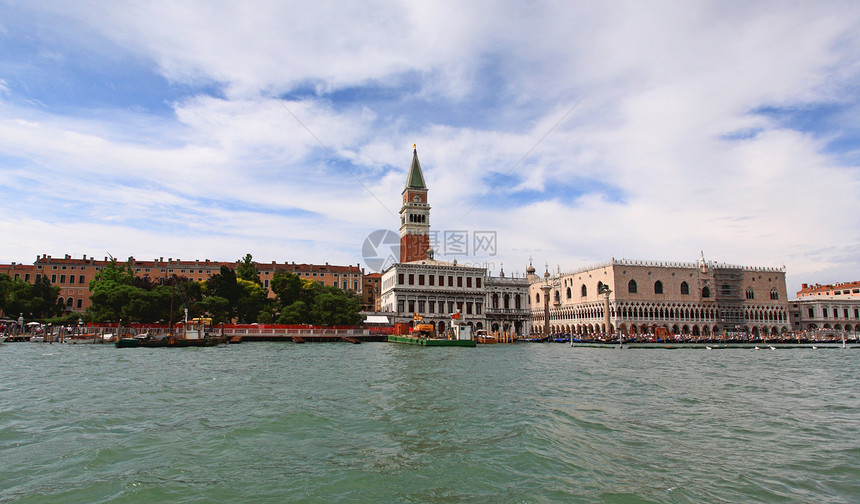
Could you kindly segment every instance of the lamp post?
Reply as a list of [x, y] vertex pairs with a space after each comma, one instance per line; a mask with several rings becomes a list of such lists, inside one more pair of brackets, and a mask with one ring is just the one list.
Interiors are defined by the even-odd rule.
[[547, 338], [549, 337], [550, 324], [549, 307], [549, 302], [550, 294], [552, 287], [549, 282], [549, 275], [547, 270], [545, 275], [544, 284], [540, 287], [544, 294], [544, 337]]
[[[604, 319], [605, 331], [607, 335], [611, 334], [610, 327], [609, 295], [612, 291], [608, 285], [604, 284], [600, 286], [599, 294], [604, 294]], [[623, 338], [619, 331], [619, 345], [623, 345]]]

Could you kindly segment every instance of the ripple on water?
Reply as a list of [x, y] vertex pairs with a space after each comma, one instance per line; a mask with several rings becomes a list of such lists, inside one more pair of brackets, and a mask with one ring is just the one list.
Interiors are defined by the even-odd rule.
[[562, 345], [503, 345], [470, 349], [429, 349], [387, 344], [341, 345], [300, 345], [263, 343], [188, 350], [125, 349], [96, 345], [5, 345], [0, 353], [0, 371], [18, 381], [0, 380], [0, 444], [4, 465], [0, 502], [296, 502], [663, 502], [853, 502], [860, 491], [855, 473], [860, 461], [860, 444], [850, 435], [860, 427], [860, 393], [850, 388], [860, 352], [649, 351], [577, 349]]

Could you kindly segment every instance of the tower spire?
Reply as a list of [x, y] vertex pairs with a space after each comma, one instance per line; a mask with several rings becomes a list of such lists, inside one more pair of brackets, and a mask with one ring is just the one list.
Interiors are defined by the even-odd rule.
[[405, 187], [407, 189], [426, 189], [426, 186], [417, 153], [417, 149], [415, 144], [413, 144], [413, 156]]
[[413, 156], [405, 186], [402, 193], [403, 199], [403, 205], [400, 211], [400, 233], [401, 237], [400, 248], [400, 262], [402, 263], [432, 258], [432, 254], [429, 239], [429, 232], [430, 228], [429, 215], [430, 208], [427, 198], [428, 190], [426, 186], [417, 153], [417, 148], [413, 143]]

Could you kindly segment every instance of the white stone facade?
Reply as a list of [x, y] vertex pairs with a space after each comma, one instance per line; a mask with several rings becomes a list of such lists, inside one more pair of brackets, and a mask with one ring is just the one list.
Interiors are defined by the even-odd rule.
[[[697, 262], [683, 263], [648, 261], [617, 260], [571, 272], [533, 278], [530, 289], [532, 327], [536, 333], [545, 331], [543, 288], [549, 283], [550, 334], [594, 335], [619, 332], [627, 335], [639, 335], [660, 333], [707, 337], [712, 335], [737, 334], [750, 336], [780, 334], [790, 330], [784, 268], [734, 266], [706, 261], [702, 258]], [[606, 296], [600, 293], [604, 286], [609, 286], [609, 328], [606, 327]]]

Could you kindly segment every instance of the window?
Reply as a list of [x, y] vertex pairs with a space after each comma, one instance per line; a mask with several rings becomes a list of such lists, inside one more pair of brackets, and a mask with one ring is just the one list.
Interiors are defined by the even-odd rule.
[[540, 303], [540, 293], [536, 293], [536, 303]]
[[[434, 313], [435, 309], [435, 301], [432, 301], [432, 300], [428, 302], [428, 313]], [[431, 280], [433, 277], [434, 276], [430, 276]]]
[[702, 288], [702, 298], [709, 298], [711, 297], [711, 293], [709, 288], [707, 286]]
[[77, 308], [80, 309], [82, 308], [82, 305], [83, 299], [79, 298], [77, 301]]
[[772, 288], [770, 292], [770, 299], [773, 300], [779, 300], [779, 294], [776, 288]]
[[28, 273], [26, 273], [24, 277], [24, 281], [27, 282], [31, 281], [30, 280], [30, 274]]
[[457, 287], [463, 287], [463, 278], [458, 276], [457, 279]]
[[569, 286], [566, 290], [566, 297], [567, 299], [571, 299], [572, 295], [571, 289]]
[[843, 312], [844, 314], [844, 318], [849, 318], [849, 311], [846, 307]]
[[814, 309], [812, 308], [808, 308], [808, 314], [809, 318], [814, 318]]
[[860, 309], [856, 308], [854, 310], [854, 318], [860, 318]]
[[477, 315], [481, 315], [482, 311], [482, 303], [478, 302], [477, 302], [475, 306], [476, 312]]
[[827, 318], [828, 314], [828, 308], [824, 307], [822, 309], [822, 318]]
[[435, 284], [435, 276], [433, 275], [428, 275], [429, 284], [430, 286], [434, 286]]
[[[400, 273], [398, 275], [398, 284], [404, 284], [404, 274]], [[402, 311], [401, 309], [400, 311]]]
[[680, 287], [680, 291], [682, 295], [689, 295], [690, 293], [689, 285], [685, 282], [686, 281], [682, 282]]
[[449, 287], [453, 287], [454, 285], [454, 277], [452, 276], [448, 276], [448, 285]]
[[476, 288], [481, 288], [481, 278], [477, 278], [475, 279], [476, 283]]
[[418, 277], [418, 285], [424, 285], [425, 283], [425, 275], [423, 274], [419, 274]]
[[654, 285], [654, 293], [657, 294], [663, 294], [663, 285], [661, 281], [656, 281]]
[[468, 314], [472, 314], [473, 304], [472, 302], [467, 302], [466, 305], [466, 313]]
[[472, 279], [471, 277], [467, 277], [466, 280], [466, 286], [467, 288], [471, 288], [472, 286]]
[[747, 300], [751, 300], [755, 299], [754, 292], [752, 288], [747, 288], [745, 295], [745, 296]]
[[397, 302], [397, 312], [400, 313], [404, 312], [404, 301], [400, 300], [398, 301]]
[[79, 283], [83, 284], [84, 283], [85, 283], [84, 275], [79, 275]]
[[74, 284], [75, 282], [75, 276], [73, 275], [69, 275], [69, 282], [70, 284]]
[[62, 284], [66, 282], [64, 273], [63, 275], [60, 275], [60, 283]]
[[418, 302], [418, 312], [421, 313], [425, 313], [425, 302], [426, 301], [420, 300]]
[[583, 297], [587, 296], [587, 288], [585, 284], [584, 283], [581, 287], [581, 296]]
[[409, 302], [408, 300], [408, 311], [411, 313], [415, 312], [415, 302], [414, 300], [410, 300]]
[[414, 285], [414, 274], [408, 274], [408, 284], [410, 285]]
[[631, 279], [628, 283], [628, 293], [637, 293], [638, 291], [638, 287], [636, 281]]
[[51, 282], [52, 284], [56, 284], [56, 278], [57, 278], [56, 274], [52, 274], [51, 278]]

